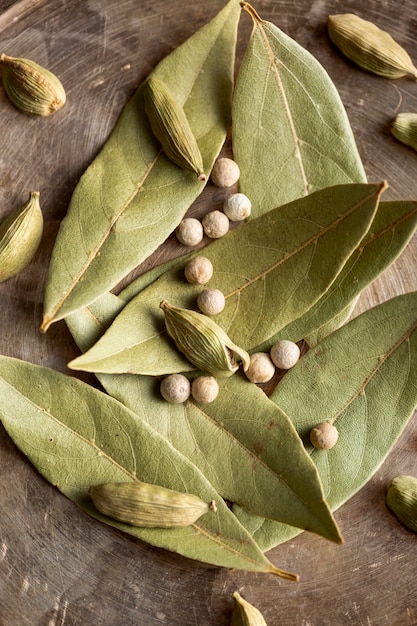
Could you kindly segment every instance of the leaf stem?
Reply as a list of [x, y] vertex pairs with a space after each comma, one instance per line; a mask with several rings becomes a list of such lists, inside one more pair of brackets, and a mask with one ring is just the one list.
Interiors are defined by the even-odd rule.
[[253, 21], [255, 26], [256, 25], [260, 23], [263, 22], [262, 18], [261, 18], [252, 5], [245, 1], [241, 1], [240, 4], [241, 8], [247, 13], [249, 14]]

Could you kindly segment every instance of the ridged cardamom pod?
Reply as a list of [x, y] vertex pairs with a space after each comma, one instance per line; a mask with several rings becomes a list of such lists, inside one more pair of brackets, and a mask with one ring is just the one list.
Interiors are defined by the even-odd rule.
[[401, 142], [411, 147], [417, 151], [417, 113], [407, 112], [397, 114], [391, 125], [391, 131], [394, 137]]
[[51, 72], [33, 61], [23, 58], [15, 58], [2, 54], [0, 58], [1, 75], [4, 88], [9, 98], [16, 108], [25, 113], [40, 116], [47, 116], [60, 109], [66, 101], [66, 94], [63, 86], [59, 79]]
[[266, 621], [259, 610], [247, 601], [242, 598], [238, 592], [234, 592], [233, 596], [235, 600], [234, 611], [233, 609], [231, 626], [267, 626]]
[[0, 226], [0, 282], [7, 280], [18, 273], [26, 267], [33, 257], [40, 243], [43, 231], [43, 216], [39, 201], [40, 192], [30, 192], [28, 201], [10, 213]]
[[417, 478], [412, 476], [400, 475], [391, 480], [387, 485], [386, 494], [386, 503], [388, 507], [404, 525], [408, 527], [411, 531], [417, 532]]
[[151, 77], [144, 83], [143, 92], [145, 111], [150, 123], [153, 134], [159, 141], [167, 157], [181, 168], [196, 173], [199, 181], [206, 181], [201, 153], [183, 108], [172, 95], [165, 83], [155, 77]]
[[216, 512], [217, 508], [215, 502], [206, 503], [197, 496], [191, 494], [179, 492], [160, 486], [137, 481], [124, 483], [107, 483], [91, 486], [89, 490], [90, 497], [98, 511], [107, 516], [134, 526], [151, 528], [156, 527], [165, 528], [189, 526], [204, 514], [210, 511]]
[[409, 75], [417, 79], [417, 70], [408, 54], [403, 47], [394, 40], [390, 34], [382, 30], [371, 22], [363, 19], [354, 14], [349, 13], [343, 14], [328, 16], [328, 30], [330, 38], [345, 56], [365, 70], [389, 79], [394, 79]]
[[215, 376], [229, 376], [236, 372], [239, 366], [237, 360], [242, 361], [245, 372], [250, 365], [250, 358], [247, 352], [232, 342], [223, 329], [210, 318], [203, 314], [187, 309], [176, 307], [163, 300], [160, 305], [164, 312], [167, 332], [174, 341], [177, 347], [186, 357], [189, 361], [199, 369]]

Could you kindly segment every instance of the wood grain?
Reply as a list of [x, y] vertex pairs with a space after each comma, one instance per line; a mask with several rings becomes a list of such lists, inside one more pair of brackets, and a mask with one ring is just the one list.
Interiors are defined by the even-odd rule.
[[[416, 536], [396, 522], [384, 505], [385, 484], [398, 473], [417, 474], [417, 423], [414, 417], [384, 464], [366, 486], [336, 513], [346, 543], [341, 547], [306, 533], [268, 553], [271, 560], [302, 577], [299, 584], [282, 582], [267, 576], [208, 567], [140, 543], [91, 519], [41, 478], [0, 429], [0, 626], [48, 625], [155, 626], [224, 626], [229, 625], [235, 589], [261, 609], [269, 626], [340, 626], [348, 624], [374, 626], [411, 626], [417, 624], [417, 590], [415, 584]], [[0, 285], [0, 352], [67, 372], [66, 363], [78, 354], [64, 322], [55, 323], [45, 336], [39, 333], [45, 277], [56, 233], [78, 178], [104, 143], [129, 97], [155, 64], [222, 8], [224, 1], [184, 3], [177, 0], [121, 0], [23, 0], [17, 3], [1, 0], [0, 9], [11, 7], [0, 16], [1, 52], [31, 58], [55, 71], [67, 88], [68, 102], [62, 112], [47, 119], [28, 118], [14, 110], [0, 89], [1, 129], [0, 144], [0, 220], [33, 189], [40, 190], [46, 225], [41, 247], [32, 264], [17, 277]], [[335, 82], [347, 109], [370, 182], [387, 180], [390, 186], [383, 199], [417, 199], [417, 154], [390, 137], [389, 122], [400, 111], [417, 111], [417, 85], [412, 80], [388, 81], [367, 74], [343, 59], [329, 42], [326, 30], [327, 15], [342, 12], [338, 0], [260, 0], [255, 6], [264, 19], [270, 20], [317, 56]], [[387, 30], [417, 59], [417, 8], [413, 0], [402, 0], [401, 7], [393, 0], [349, 0], [347, 8]], [[415, 237], [399, 260], [362, 295], [354, 314], [394, 295], [417, 289], [417, 241]], [[210, 187], [189, 211], [193, 215], [203, 215], [217, 198]], [[177, 253], [172, 241], [156, 252], [136, 273]], [[242, 16], [238, 52], [240, 61], [251, 29], [249, 18]], [[81, 376], [94, 385], [93, 377]]]

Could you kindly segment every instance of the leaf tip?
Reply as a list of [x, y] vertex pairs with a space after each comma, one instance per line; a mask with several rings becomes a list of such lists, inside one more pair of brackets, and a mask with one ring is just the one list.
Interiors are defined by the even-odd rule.
[[52, 319], [51, 319], [46, 316], [45, 316], [40, 327], [40, 332], [42, 333], [46, 333], [52, 323]]
[[389, 185], [387, 180], [383, 180], [381, 183], [380, 188], [380, 194], [381, 194], [388, 189]]
[[298, 574], [291, 573], [271, 565], [269, 572], [270, 573], [275, 576], [296, 582], [299, 582], [299, 578], [300, 579]]
[[260, 23], [263, 21], [262, 19], [254, 8], [251, 4], [245, 1], [241, 1], [240, 4], [241, 8], [251, 17], [254, 24]]
[[76, 370], [87, 371], [83, 368], [87, 366], [85, 365], [84, 365], [82, 357], [84, 356], [82, 355], [79, 357], [77, 357], [73, 359], [67, 363], [67, 367], [72, 370]]

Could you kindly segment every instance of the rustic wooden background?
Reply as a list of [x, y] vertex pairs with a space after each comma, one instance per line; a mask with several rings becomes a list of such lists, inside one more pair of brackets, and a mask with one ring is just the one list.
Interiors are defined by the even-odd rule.
[[[38, 474], [0, 428], [0, 626], [98, 625], [103, 626], [225, 626], [229, 624], [235, 589], [261, 609], [269, 626], [408, 626], [417, 625], [416, 536], [396, 522], [384, 505], [385, 485], [390, 478], [401, 473], [417, 475], [417, 423], [414, 417], [384, 464], [364, 488], [335, 513], [346, 542], [341, 547], [306, 533], [268, 553], [271, 560], [302, 577], [298, 585], [263, 575], [209, 567], [138, 542], [88, 517]], [[46, 224], [41, 248], [30, 266], [17, 277], [0, 285], [0, 352], [67, 372], [66, 363], [78, 353], [63, 321], [52, 326], [46, 335], [39, 334], [44, 284], [53, 241], [77, 180], [107, 138], [125, 102], [156, 63], [221, 9], [226, 0], [185, 3], [179, 0], [120, 0], [0, 0], [0, 52], [33, 58], [45, 66], [55, 68], [67, 90], [69, 115], [42, 120], [23, 117], [11, 107], [0, 88], [1, 127], [0, 142], [0, 218], [24, 199], [30, 189], [40, 189]], [[253, 0], [257, 11], [311, 51], [329, 71], [344, 101], [370, 182], [386, 179], [390, 186], [383, 199], [417, 199], [417, 154], [396, 142], [389, 133], [389, 121], [400, 111], [417, 110], [417, 86], [413, 80], [386, 81], [363, 72], [339, 56], [326, 37], [327, 15], [351, 11], [377, 23], [403, 44], [417, 62], [417, 6], [413, 0], [346, 0], [343, 4], [334, 0]], [[396, 294], [417, 289], [417, 242], [415, 238], [398, 262], [363, 294], [355, 313]], [[238, 53], [239, 61], [251, 29], [249, 18], [242, 16]], [[190, 210], [194, 215], [209, 210], [209, 191]], [[160, 262], [171, 252], [163, 247], [152, 259]], [[94, 385], [93, 377], [83, 377]]]

